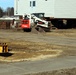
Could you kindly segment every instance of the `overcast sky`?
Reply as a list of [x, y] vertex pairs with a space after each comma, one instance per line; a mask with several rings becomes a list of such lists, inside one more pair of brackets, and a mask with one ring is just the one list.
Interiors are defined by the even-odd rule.
[[6, 9], [8, 7], [14, 7], [14, 0], [0, 0], [0, 7], [3, 7], [1, 8]]

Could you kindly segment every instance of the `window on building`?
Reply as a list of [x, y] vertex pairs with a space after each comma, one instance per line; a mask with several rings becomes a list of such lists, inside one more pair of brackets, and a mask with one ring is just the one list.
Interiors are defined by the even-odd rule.
[[30, 1], [30, 7], [35, 7], [36, 5], [36, 1]]
[[32, 5], [31, 6], [32, 2], [30, 1], [30, 8]]
[[33, 1], [33, 7], [37, 6], [36, 5], [36, 1]]

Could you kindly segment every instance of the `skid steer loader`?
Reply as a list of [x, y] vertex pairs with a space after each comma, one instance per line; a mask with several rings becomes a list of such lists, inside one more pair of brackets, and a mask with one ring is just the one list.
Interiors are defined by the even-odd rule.
[[21, 28], [25, 31], [33, 31], [31, 30], [36, 29], [38, 31], [50, 31], [51, 27], [51, 22], [49, 22], [45, 20], [42, 18], [42, 19], [37, 17], [34, 15], [25, 15], [24, 18], [21, 23]]

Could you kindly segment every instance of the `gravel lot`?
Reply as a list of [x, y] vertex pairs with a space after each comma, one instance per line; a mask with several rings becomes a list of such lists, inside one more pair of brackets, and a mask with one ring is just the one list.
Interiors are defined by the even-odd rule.
[[[18, 31], [20, 30], [5, 30], [1, 29], [0, 32], [0, 41], [1, 43], [6, 42], [8, 44], [9, 48], [11, 51], [10, 50], [11, 55], [7, 55], [7, 53], [5, 56], [1, 54], [0, 55], [0, 61], [2, 62], [6, 61], [7, 62], [16, 61], [17, 59], [17, 63], [19, 61], [23, 61], [28, 60], [33, 61], [45, 59], [49, 58], [53, 58], [57, 57], [58, 58], [70, 56], [76, 56], [76, 29], [70, 29], [64, 30], [66, 29], [60, 30], [53, 30], [50, 32], [44, 33], [40, 33], [38, 32], [37, 34], [30, 32], [26, 33], [28, 32], [23, 32], [22, 30]], [[44, 72], [36, 74], [33, 75], [74, 75], [76, 74], [76, 70], [74, 67], [73, 69], [59, 70], [58, 71], [56, 70], [52, 72]]]

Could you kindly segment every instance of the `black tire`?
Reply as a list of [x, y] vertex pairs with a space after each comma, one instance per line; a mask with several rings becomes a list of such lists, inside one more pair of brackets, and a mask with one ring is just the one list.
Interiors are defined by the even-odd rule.
[[24, 32], [31, 32], [31, 28], [29, 29], [23, 29]]

